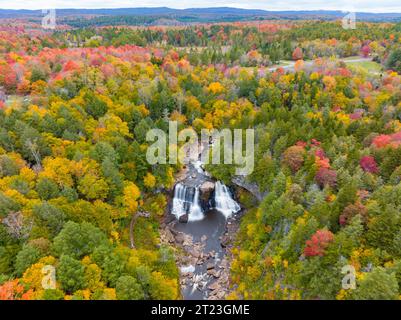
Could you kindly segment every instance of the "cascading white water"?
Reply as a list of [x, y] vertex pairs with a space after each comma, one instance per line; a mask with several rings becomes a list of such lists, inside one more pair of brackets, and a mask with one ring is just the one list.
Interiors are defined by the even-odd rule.
[[203, 219], [204, 217], [202, 209], [200, 205], [199, 196], [199, 192], [200, 194], [199, 188], [196, 188], [194, 197], [190, 210], [189, 217], [189, 221], [198, 221]]
[[199, 188], [193, 188], [185, 186], [180, 183], [176, 185], [174, 194], [172, 212], [178, 219], [183, 215], [188, 214], [188, 221], [198, 221], [203, 219], [204, 215], [200, 205], [199, 198]]
[[192, 163], [192, 164], [198, 173], [203, 174], [205, 173], [205, 171], [202, 167], [203, 163], [199, 160], [196, 161]]
[[226, 218], [230, 217], [232, 214], [236, 213], [241, 210], [241, 209], [239, 205], [232, 197], [226, 185], [225, 185], [219, 181], [217, 181], [215, 185], [215, 209], [220, 212], [223, 213]]

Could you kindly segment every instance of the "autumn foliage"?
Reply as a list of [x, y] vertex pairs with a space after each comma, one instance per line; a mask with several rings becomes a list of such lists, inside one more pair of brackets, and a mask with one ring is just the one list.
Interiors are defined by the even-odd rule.
[[300, 47], [296, 47], [293, 52], [292, 55], [292, 59], [296, 61], [298, 60], [302, 60], [303, 58], [303, 53], [301, 48]]
[[322, 187], [329, 186], [333, 188], [336, 186], [337, 180], [337, 174], [335, 170], [328, 169], [328, 168], [323, 167], [318, 170], [316, 174], [315, 179], [319, 186]]
[[366, 172], [377, 174], [379, 171], [377, 164], [373, 156], [365, 156], [361, 158], [360, 163], [361, 168]]
[[23, 285], [19, 283], [19, 280], [14, 280], [8, 281], [0, 285], [0, 300], [29, 300], [31, 299], [32, 291], [30, 290], [26, 291], [26, 290]]
[[[175, 248], [177, 235], [166, 231], [165, 219], [180, 166], [167, 163], [149, 164], [146, 155], [151, 143], [146, 137], [151, 128], [168, 132], [169, 121], [178, 121], [179, 128], [192, 127], [199, 133], [203, 129], [255, 129], [253, 172], [246, 177], [235, 177], [235, 165], [211, 164], [205, 166], [212, 179], [224, 181], [245, 210], [227, 267], [207, 276], [220, 275], [220, 279], [230, 278], [229, 299], [315, 299], [400, 298], [401, 232], [400, 203], [401, 185], [401, 124], [400, 25], [395, 23], [361, 23], [357, 29], [345, 33], [337, 21], [245, 21], [230, 23], [186, 24], [182, 26], [153, 26], [155, 17], [103, 17], [67, 18], [57, 32], [43, 31], [36, 22], [7, 20], [0, 24], [0, 299], [92, 300], [137, 299], [182, 299], [178, 260], [182, 251]], [[356, 266], [358, 287], [351, 291], [341, 290], [340, 269], [345, 265]], [[146, 27], [97, 27], [97, 19], [115, 24], [140, 19], [151, 20]], [[56, 268], [56, 289], [44, 290], [42, 269], [47, 266]], [[206, 289], [210, 298], [220, 297], [221, 291]], [[195, 263], [198, 252], [192, 252], [188, 262]], [[361, 55], [375, 60], [360, 61]], [[181, 147], [180, 141], [171, 148]]]
[[357, 204], [351, 204], [349, 205], [345, 208], [340, 216], [339, 221], [340, 225], [344, 226], [349, 223], [351, 219], [357, 215], [360, 215], [362, 222], [366, 223], [367, 221], [368, 215], [366, 207], [360, 203], [355, 203]]
[[305, 149], [301, 146], [296, 146], [289, 147], [283, 154], [282, 163], [287, 166], [291, 168], [292, 172], [296, 172], [302, 167], [306, 153]]
[[325, 250], [334, 239], [334, 237], [333, 233], [327, 230], [323, 229], [324, 230], [319, 230], [313, 235], [312, 235], [311, 239], [306, 241], [306, 245], [304, 249], [304, 253], [306, 257], [320, 256], [324, 256]]

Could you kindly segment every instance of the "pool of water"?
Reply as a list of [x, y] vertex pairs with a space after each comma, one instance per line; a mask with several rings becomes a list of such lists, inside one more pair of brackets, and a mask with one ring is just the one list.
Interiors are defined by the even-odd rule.
[[191, 280], [182, 291], [183, 297], [186, 300], [199, 300], [207, 298], [207, 290], [206, 288], [216, 280], [213, 276], [207, 275], [207, 265], [212, 263], [217, 267], [225, 254], [225, 249], [221, 247], [220, 237], [226, 232], [226, 218], [222, 213], [215, 210], [211, 210], [205, 214], [204, 220], [194, 221], [186, 223], [177, 223], [174, 228], [175, 230], [192, 236], [193, 238], [193, 242], [201, 242], [202, 236], [206, 236], [205, 246], [203, 252], [206, 253], [213, 251], [215, 252], [215, 258], [210, 258], [201, 265], [195, 265], [194, 275], [200, 277], [204, 276], [202, 281], [206, 281], [205, 289], [201, 291], [193, 287]]

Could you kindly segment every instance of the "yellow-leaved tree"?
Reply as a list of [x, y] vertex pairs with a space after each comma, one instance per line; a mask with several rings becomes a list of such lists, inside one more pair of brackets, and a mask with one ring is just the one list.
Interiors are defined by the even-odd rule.
[[128, 183], [127, 183], [124, 189], [123, 196], [123, 205], [126, 210], [127, 216], [136, 212], [138, 207], [138, 198], [139, 200], [141, 194], [139, 189], [134, 183], [130, 182]]
[[146, 187], [151, 189], [152, 188], [156, 185], [156, 179], [154, 175], [152, 175], [149, 171], [146, 176], [144, 178], [144, 184]]

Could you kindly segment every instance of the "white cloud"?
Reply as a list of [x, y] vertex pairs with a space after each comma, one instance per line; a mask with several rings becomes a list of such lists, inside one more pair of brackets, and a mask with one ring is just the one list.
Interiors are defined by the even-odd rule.
[[355, 1], [344, 0], [254, 0], [250, 2], [243, 2], [240, 0], [205, 0], [201, 1], [189, 0], [176, 1], [170, 0], [115, 0], [111, 1], [87, 0], [72, 1], [62, 0], [0, 0], [0, 8], [5, 9], [31, 9], [54, 8], [116, 8], [139, 7], [158, 7], [165, 6], [173, 8], [208, 7], [214, 7], [225, 6], [243, 8], [255, 8], [269, 10], [335, 10], [348, 11], [354, 8], [356, 11], [373, 12], [401, 12], [401, 5], [399, 0], [381, 0], [380, 2], [376, 0], [353, 0]]

